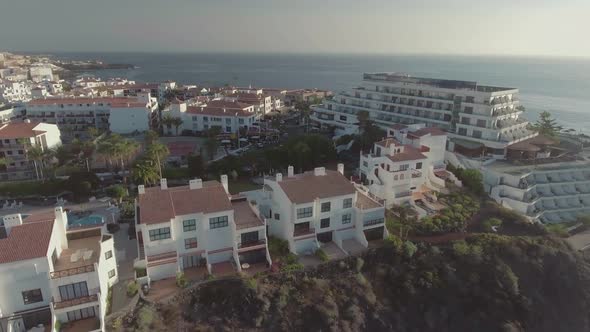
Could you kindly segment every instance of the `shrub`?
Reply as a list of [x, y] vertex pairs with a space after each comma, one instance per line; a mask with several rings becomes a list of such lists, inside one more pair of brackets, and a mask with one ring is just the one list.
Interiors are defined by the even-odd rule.
[[546, 226], [545, 224], [545, 229], [550, 233], [557, 236], [562, 237], [568, 237], [569, 235], [567, 228], [564, 224], [547, 224]]
[[496, 226], [496, 227], [501, 225], [503, 221], [497, 218], [491, 218], [485, 221], [484, 221], [482, 225], [485, 232], [494, 232], [493, 227]]
[[301, 270], [305, 267], [302, 264], [298, 263], [294, 263], [292, 264], [288, 264], [283, 266], [281, 270], [284, 272], [289, 273], [295, 271]]
[[106, 225], [107, 227], [107, 231], [112, 234], [117, 232], [120, 228], [120, 224], [110, 223]]
[[146, 268], [135, 268], [135, 272], [136, 278], [141, 278], [147, 276], [147, 272]]
[[453, 249], [454, 253], [458, 256], [465, 256], [469, 254], [470, 252], [470, 248], [468, 244], [465, 241], [461, 240], [462, 241], [457, 241], [453, 243]]
[[361, 272], [362, 269], [364, 265], [364, 260], [362, 258], [358, 257], [356, 259], [356, 263], [355, 268], [357, 272]]
[[127, 294], [129, 297], [133, 297], [134, 296], [138, 293], [139, 287], [139, 286], [136, 281], [130, 281], [127, 285]]
[[59, 332], [61, 328], [61, 322], [60, 320], [56, 320], [54, 326], [56, 332]]
[[289, 246], [287, 241], [272, 236], [268, 236], [268, 249], [271, 256], [271, 257], [275, 258], [279, 258], [286, 256], [290, 254]]
[[184, 273], [182, 272], [178, 272], [176, 275], [176, 283], [177, 287], [181, 288], [185, 288], [187, 286], [188, 282]]
[[139, 311], [138, 314], [138, 321], [139, 329], [142, 331], [146, 331], [150, 330], [150, 327], [154, 319], [154, 310], [149, 307], [144, 305]]
[[320, 248], [315, 251], [315, 256], [319, 258], [322, 262], [326, 262], [329, 261], [329, 258], [327, 254]]
[[247, 287], [255, 290], [257, 287], [257, 280], [254, 278], [245, 278], [244, 280]]
[[410, 258], [414, 256], [418, 249], [416, 245], [413, 242], [409, 241], [405, 241], [403, 247], [404, 253], [407, 258]]
[[401, 250], [403, 243], [403, 241], [397, 236], [393, 234], [389, 234], [389, 235], [384, 241], [385, 246], [392, 248], [396, 251], [398, 252]]

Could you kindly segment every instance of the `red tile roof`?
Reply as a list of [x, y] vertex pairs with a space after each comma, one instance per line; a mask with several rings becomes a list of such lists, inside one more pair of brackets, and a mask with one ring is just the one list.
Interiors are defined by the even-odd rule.
[[173, 187], [163, 190], [159, 187], [145, 188], [145, 194], [140, 194], [138, 201], [140, 209], [140, 224], [151, 224], [168, 222], [176, 216], [198, 213], [210, 213], [231, 210], [232, 206], [224, 189], [218, 181], [207, 181], [203, 183], [203, 188], [190, 190], [188, 186], [177, 187]]
[[106, 103], [104, 104], [120, 103], [137, 102], [137, 98], [119, 97], [77, 97], [59, 97], [57, 98], [50, 98], [36, 99], [31, 101], [26, 105], [44, 105], [67, 104], [83, 104]]
[[392, 157], [391, 155], [387, 155], [387, 156], [391, 161], [396, 162], [425, 159], [428, 158], [417, 149], [410, 145], [404, 145], [404, 151], [400, 153], [395, 153]]
[[111, 107], [114, 108], [147, 108], [146, 103], [138, 102], [117, 102], [115, 103], [111, 103]]
[[0, 264], [8, 263], [42, 257], [47, 255], [50, 240], [55, 219], [51, 219], [42, 221], [23, 222], [23, 224], [12, 228], [8, 237], [0, 240]]
[[383, 140], [375, 143], [376, 144], [382, 147], [388, 148], [389, 147], [392, 145], [397, 146], [401, 146], [401, 143], [394, 138], [387, 138]]
[[438, 128], [434, 127], [426, 127], [428, 128], [423, 128], [415, 131], [411, 133], [413, 135], [417, 137], [421, 137], [429, 134], [432, 136], [441, 136], [446, 135], [446, 132]]
[[27, 138], [34, 137], [40, 134], [45, 133], [45, 131], [39, 130], [33, 130], [40, 122], [33, 122], [29, 123], [23, 122], [21, 123], [9, 123], [5, 125], [0, 127], [0, 138], [4, 139], [8, 139]]
[[325, 198], [352, 194], [355, 192], [355, 188], [351, 182], [337, 171], [326, 170], [326, 175], [322, 176], [315, 176], [313, 171], [298, 174], [293, 177], [286, 177], [285, 175], [279, 185], [293, 203], [298, 204], [311, 202], [318, 198], [322, 199]]
[[207, 107], [219, 108], [245, 110], [250, 107], [251, 107], [251, 105], [238, 102], [229, 101], [223, 100], [212, 100], [207, 103]]
[[234, 220], [236, 225], [236, 229], [242, 229], [254, 227], [264, 226], [264, 223], [254, 212], [247, 201], [248, 200], [243, 199], [241, 200], [235, 200], [231, 202], [231, 204], [234, 210]]

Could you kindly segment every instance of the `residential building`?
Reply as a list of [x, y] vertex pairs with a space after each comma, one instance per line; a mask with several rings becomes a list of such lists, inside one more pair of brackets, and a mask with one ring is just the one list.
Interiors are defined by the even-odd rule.
[[96, 98], [88, 97], [69, 97], [47, 98], [33, 100], [26, 104], [26, 117], [33, 120], [38, 120], [49, 123], [57, 124], [67, 140], [77, 137], [82, 137], [87, 134], [87, 129], [91, 127], [104, 131], [109, 130], [116, 133], [126, 134], [148, 130], [153, 122], [158, 120], [157, 103], [147, 92], [134, 97], [100, 97]]
[[496, 158], [504, 158], [507, 146], [537, 135], [527, 129], [528, 122], [520, 116], [524, 110], [520, 105], [518, 89], [505, 87], [479, 85], [475, 82], [413, 77], [405, 74], [389, 73], [364, 74], [361, 86], [339, 93], [321, 105], [313, 106], [312, 120], [323, 126], [335, 127], [339, 133], [353, 133], [357, 131], [358, 125], [357, 113], [361, 111], [368, 111], [370, 119], [380, 126], [387, 127], [397, 123], [404, 124], [424, 123], [429, 127], [438, 127], [448, 132], [449, 140], [448, 150], [476, 156], [488, 154]]
[[25, 81], [13, 81], [5, 79], [0, 81], [0, 103], [12, 103], [23, 102], [27, 101], [31, 99], [31, 88], [30, 84]]
[[327, 170], [322, 167], [300, 174], [294, 174], [294, 168], [289, 165], [286, 177], [279, 173], [274, 177], [265, 177], [263, 190], [242, 193], [255, 202], [260, 214], [267, 218], [269, 234], [287, 241], [292, 252], [296, 254], [314, 253], [321, 246], [335, 244], [342, 252], [349, 254], [360, 248], [366, 248], [371, 240], [383, 239], [387, 234], [384, 224], [384, 206], [356, 189], [352, 182], [344, 176], [344, 165], [338, 164], [338, 171]]
[[327, 97], [331, 96], [331, 92], [323, 90], [315, 89], [297, 89], [295, 90], [290, 90], [286, 91], [285, 96], [285, 105], [291, 106], [295, 106], [298, 102], [302, 102], [313, 103], [317, 101], [321, 100]]
[[[182, 124], [178, 129], [178, 134], [184, 131], [197, 132], [206, 131], [214, 127], [220, 128], [222, 133], [237, 133], [240, 128], [248, 129], [256, 122], [257, 114], [254, 110], [254, 106], [242, 103], [220, 100], [213, 100], [199, 106], [189, 106], [185, 103], [177, 102], [173, 102], [170, 107], [169, 111], [165, 112], [163, 116], [169, 116], [182, 119]], [[175, 134], [177, 129], [171, 125], [169, 126], [164, 126], [164, 131], [169, 134]]]
[[54, 80], [53, 71], [50, 65], [42, 65], [38, 66], [31, 66], [29, 69], [29, 73], [30, 77], [33, 82], [38, 83], [44, 81], [52, 81]]
[[262, 94], [252, 93], [242, 93], [238, 92], [238, 93], [229, 94], [224, 97], [224, 99], [241, 103], [249, 105], [252, 105], [257, 116], [263, 116], [269, 113], [273, 110], [273, 105], [271, 96]]
[[375, 143], [373, 149], [368, 153], [361, 153], [359, 170], [361, 182], [366, 186], [366, 190], [373, 196], [385, 201], [386, 207], [412, 201], [413, 197], [420, 193], [438, 189], [444, 187], [444, 180], [438, 177], [437, 173], [445, 172], [445, 151], [447, 136], [445, 132], [437, 128], [427, 127], [421, 124], [413, 125], [396, 125], [389, 128], [387, 137], [380, 141]]
[[542, 136], [538, 136], [508, 147], [509, 152], [506, 160], [499, 160], [482, 163], [480, 168], [483, 175], [485, 188], [492, 198], [502, 205], [527, 216], [530, 220], [544, 223], [573, 222], [580, 216], [590, 214], [590, 154], [586, 151], [572, 151], [564, 150], [562, 146], [557, 147], [554, 141]]
[[141, 184], [138, 189], [139, 193], [136, 202], [136, 224], [139, 258], [135, 266], [147, 268], [147, 275], [150, 281], [173, 277], [180, 271], [188, 273], [197, 270], [214, 275], [223, 270], [239, 271], [259, 263], [265, 267], [270, 266], [271, 262], [266, 239], [266, 221], [245, 197], [230, 195], [228, 189], [228, 177], [222, 174], [221, 182], [213, 181], [191, 180], [188, 186], [174, 187], [168, 188], [166, 179], [162, 179], [159, 187], [146, 188]]
[[0, 125], [7, 123], [14, 120], [19, 119], [22, 117], [22, 111], [19, 107], [13, 106], [0, 106]]
[[36, 161], [32, 160], [29, 156], [29, 149], [32, 147], [39, 147], [45, 151], [61, 144], [61, 136], [60, 131], [56, 125], [52, 124], [25, 121], [20, 123], [12, 122], [0, 125], [0, 158], [5, 159], [6, 162], [4, 166], [0, 166], [0, 180], [19, 180], [39, 178], [38, 169], [35, 165]]
[[85, 320], [87, 331], [105, 331], [104, 319], [106, 314], [108, 288], [118, 281], [117, 265], [112, 235], [106, 234], [106, 227], [101, 227], [76, 231], [66, 231], [67, 215], [60, 206], [53, 212], [28, 215], [17, 214], [4, 216], [0, 242], [0, 288], [4, 294], [0, 298], [0, 331], [25, 331], [42, 324], [51, 330], [58, 319], [62, 325], [62, 331], [68, 331], [69, 324], [72, 331], [80, 330], [75, 327], [79, 320]]

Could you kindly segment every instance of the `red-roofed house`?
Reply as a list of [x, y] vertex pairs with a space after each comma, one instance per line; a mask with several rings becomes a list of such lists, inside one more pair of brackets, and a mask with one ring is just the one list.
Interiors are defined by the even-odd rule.
[[1, 230], [0, 243], [0, 288], [2, 292], [0, 299], [0, 322], [3, 331], [26, 331], [41, 324], [51, 329], [58, 319], [62, 324], [87, 318], [96, 327], [94, 330], [104, 330], [101, 324], [105, 317], [108, 288], [118, 281], [118, 276], [113, 237], [106, 233], [106, 227], [76, 231], [67, 231], [68, 217], [61, 207], [57, 207], [52, 214], [30, 215], [13, 214], [0, 217]]
[[0, 124], [0, 158], [6, 161], [4, 166], [0, 166], [0, 180], [17, 180], [39, 178], [40, 165], [36, 165], [34, 161], [29, 158], [29, 151], [31, 147], [39, 147], [45, 151], [61, 144], [61, 136], [60, 131], [55, 124], [50, 124], [26, 121], [18, 123], [14, 122], [4, 124]]
[[388, 130], [388, 137], [376, 143], [370, 153], [361, 155], [359, 176], [370, 193], [384, 200], [388, 206], [411, 200], [413, 192], [421, 191], [424, 185], [435, 190], [444, 185], [444, 181], [436, 176], [435, 170], [445, 169], [444, 158], [447, 137], [445, 132], [436, 128], [428, 128], [421, 124], [395, 125]]
[[[176, 118], [181, 118], [183, 121], [178, 133], [184, 131], [199, 132], [206, 131], [211, 128], [218, 127], [225, 133], [235, 133], [241, 128], [250, 128], [256, 120], [258, 116], [254, 109], [254, 106], [238, 102], [223, 100], [212, 100], [200, 106], [187, 106], [186, 103], [176, 102], [171, 104], [168, 112], [169, 116]], [[168, 126], [164, 126], [164, 131], [169, 134], [176, 134], [176, 128], [172, 125]]]
[[231, 197], [228, 191], [228, 177], [222, 174], [221, 181], [208, 181], [204, 182], [200, 179], [191, 180], [188, 186], [168, 187], [166, 179], [162, 179], [159, 187], [146, 188], [140, 185], [138, 189], [139, 193], [136, 202], [136, 224], [139, 258], [138, 266], [146, 268], [148, 276], [152, 280], [174, 277], [178, 271], [188, 272], [192, 270], [203, 269], [201, 275], [206, 272], [215, 274], [218, 266], [228, 266], [232, 260], [235, 264], [235, 271], [246, 269], [251, 265], [258, 264], [266, 268], [271, 262], [266, 243], [266, 220], [253, 209], [252, 204], [243, 197]]

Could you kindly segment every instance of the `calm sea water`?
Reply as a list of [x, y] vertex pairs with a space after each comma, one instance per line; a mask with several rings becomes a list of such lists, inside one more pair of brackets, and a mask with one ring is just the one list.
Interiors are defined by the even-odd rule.
[[550, 111], [563, 126], [590, 133], [590, 59], [578, 58], [471, 57], [465, 56], [339, 55], [291, 55], [269, 54], [163, 54], [141, 53], [63, 53], [56, 56], [69, 59], [96, 59], [111, 63], [129, 63], [140, 67], [132, 70], [115, 70], [99, 71], [91, 74], [102, 77], [124, 76], [140, 81], [152, 82], [166, 80], [210, 86], [227, 84], [245, 86], [293, 88], [314, 87], [337, 91], [358, 85], [364, 72], [386, 71], [391, 72], [405, 72], [416, 76], [477, 81], [481, 84], [497, 85], [520, 88], [521, 100], [527, 111], [524, 115], [534, 122], [542, 110]]

